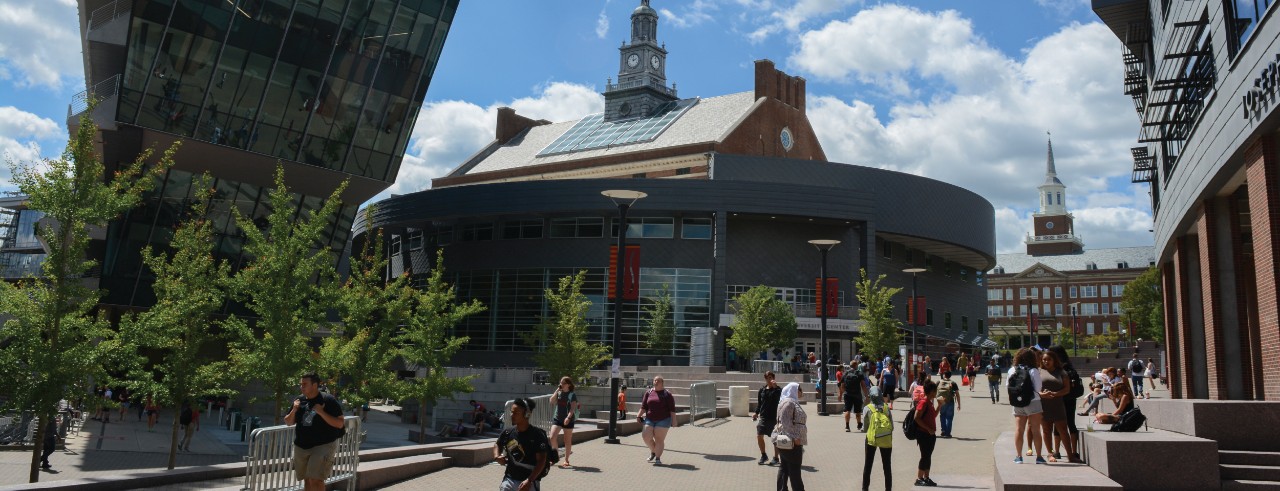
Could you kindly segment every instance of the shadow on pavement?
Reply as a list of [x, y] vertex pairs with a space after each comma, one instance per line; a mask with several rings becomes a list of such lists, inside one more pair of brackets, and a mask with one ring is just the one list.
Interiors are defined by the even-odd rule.
[[744, 462], [757, 460], [755, 458], [746, 456], [736, 455], [705, 454], [704, 454], [703, 453], [705, 459], [720, 462]]
[[574, 465], [564, 470], [570, 471], [574, 471], [592, 473], [598, 473], [602, 471], [596, 467], [578, 466]]
[[688, 464], [665, 464], [661, 467], [664, 467], [679, 470], [695, 471], [700, 469], [698, 467]]

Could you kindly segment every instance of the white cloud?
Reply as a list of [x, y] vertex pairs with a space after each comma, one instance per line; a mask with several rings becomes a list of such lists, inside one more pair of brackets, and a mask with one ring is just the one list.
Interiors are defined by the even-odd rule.
[[898, 6], [879, 6], [799, 35], [801, 40], [788, 62], [806, 76], [849, 83], [832, 87], [856, 87], [895, 94], [891, 107], [877, 108], [857, 97], [863, 93], [850, 90], [849, 95], [811, 94], [808, 114], [830, 160], [900, 170], [963, 186], [990, 200], [997, 210], [998, 249], [1003, 253], [1024, 250], [1021, 240], [1030, 229], [1030, 215], [1037, 205], [1035, 188], [1043, 182], [1046, 156], [1045, 130], [1052, 130], [1057, 173], [1068, 186], [1068, 207], [1077, 215], [1077, 228], [1091, 248], [1150, 244], [1150, 211], [1145, 189], [1128, 184], [1132, 163], [1128, 156], [1138, 124], [1130, 102], [1121, 92], [1120, 47], [1113, 34], [1101, 23], [1071, 24], [1031, 46], [1019, 61], [999, 52], [974, 33], [969, 21], [954, 12], [929, 13]]
[[0, 79], [7, 79], [22, 87], [46, 86], [57, 90], [66, 82], [76, 83], [83, 75], [76, 0], [41, 0], [24, 2], [12, 1], [0, 2]]
[[428, 101], [420, 113], [395, 184], [385, 192], [373, 198], [371, 202], [381, 200], [391, 193], [400, 194], [415, 192], [429, 188], [431, 179], [442, 176], [489, 143], [493, 141], [498, 107], [511, 106], [521, 116], [558, 122], [574, 120], [603, 110], [603, 97], [592, 87], [564, 82], [555, 82], [539, 88], [536, 95], [501, 103], [496, 102], [485, 107], [466, 101]]
[[10, 166], [16, 164], [33, 164], [48, 156], [41, 146], [39, 140], [50, 140], [65, 139], [66, 136], [59, 124], [52, 120], [9, 106], [2, 106], [0, 110], [0, 162], [5, 163], [0, 169], [0, 187], [10, 187], [9, 176]]
[[713, 20], [711, 12], [718, 10], [718, 6], [712, 1], [704, 0], [696, 0], [690, 3], [683, 4], [681, 12], [677, 13], [665, 8], [658, 9], [662, 22], [677, 28], [685, 28], [694, 27], [706, 22]]
[[599, 39], [605, 39], [608, 34], [610, 26], [609, 18], [605, 9], [602, 9], [598, 16], [595, 29], [595, 33]]
[[789, 2], [787, 6], [777, 5], [769, 1], [757, 2], [737, 0], [739, 6], [754, 10], [767, 12], [767, 15], [756, 19], [757, 27], [746, 35], [753, 42], [762, 42], [774, 34], [785, 31], [792, 32], [799, 30], [803, 25], [840, 11], [849, 6], [862, 3], [862, 0], [796, 0]]

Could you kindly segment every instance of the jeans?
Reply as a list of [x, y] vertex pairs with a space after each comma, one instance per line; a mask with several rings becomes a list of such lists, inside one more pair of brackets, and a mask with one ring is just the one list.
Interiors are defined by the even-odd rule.
[[[514, 479], [510, 477], [504, 476], [499, 488], [499, 491], [519, 491], [521, 481]], [[532, 491], [540, 491], [540, 481], [534, 481], [531, 487]]]
[[992, 402], [999, 402], [1000, 398], [999, 396], [1000, 388], [1000, 382], [993, 382], [989, 381], [989, 389]]
[[954, 419], [955, 409], [956, 404], [953, 400], [953, 402], [941, 405], [939, 409], [939, 417], [941, 428], [941, 432], [942, 436], [947, 437], [951, 436]]
[[1132, 377], [1131, 379], [1133, 386], [1135, 396], [1144, 394], [1144, 382], [1143, 377]]
[[885, 489], [891, 489], [892, 485], [891, 454], [893, 448], [879, 448], [872, 445], [866, 444], [864, 439], [865, 455], [865, 459], [863, 471], [862, 489], [867, 490], [870, 485], [870, 479], [877, 449], [880, 453], [885, 482]]
[[790, 450], [777, 449], [777, 453], [780, 459], [777, 481], [777, 491], [788, 491], [788, 481], [792, 491], [804, 491], [804, 484], [802, 478], [803, 446], [799, 445]]
[[931, 464], [931, 458], [936, 444], [937, 436], [927, 434], [923, 434], [917, 437], [916, 441], [920, 449], [921, 454], [918, 466], [918, 469], [926, 472], [930, 470]]

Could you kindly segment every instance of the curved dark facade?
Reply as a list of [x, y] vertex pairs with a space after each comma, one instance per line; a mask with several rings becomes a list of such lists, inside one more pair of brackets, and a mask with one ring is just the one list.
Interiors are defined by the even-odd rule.
[[392, 274], [408, 273], [417, 278], [428, 272], [436, 245], [444, 249], [447, 275], [463, 297], [479, 299], [491, 308], [457, 328], [472, 339], [460, 362], [483, 364], [524, 364], [510, 353], [531, 351], [519, 334], [535, 327], [544, 310], [541, 291], [577, 269], [589, 272], [585, 293], [595, 304], [588, 316], [597, 339], [606, 340], [613, 311], [605, 291], [617, 207], [599, 192], [609, 189], [630, 189], [648, 193], [628, 214], [628, 244], [640, 247], [640, 301], [625, 306], [621, 353], [628, 364], [653, 357], [642, 349], [638, 332], [645, 320], [642, 307], [664, 283], [672, 292], [681, 347], [666, 356], [697, 359], [700, 344], [710, 338], [709, 359], [721, 364], [724, 330], [707, 339], [711, 328], [725, 325], [731, 297], [754, 285], [769, 285], [794, 306], [803, 328], [796, 349], [811, 349], [818, 331], [806, 329], [804, 319], [817, 317], [813, 306], [821, 257], [807, 239], [836, 239], [842, 241], [828, 256], [828, 276], [839, 278], [841, 306], [838, 318], [829, 320], [830, 349], [847, 360], [857, 303], [852, 290], [860, 269], [888, 275], [887, 284], [907, 287], [896, 302], [904, 306], [912, 278], [900, 270], [917, 266], [931, 269], [919, 276], [920, 295], [927, 297], [934, 326], [921, 328], [940, 344], [950, 341], [976, 345], [984, 336], [985, 297], [980, 274], [994, 264], [994, 213], [990, 202], [962, 188], [913, 175], [845, 164], [714, 154], [711, 179], [602, 179], [530, 181], [451, 187], [398, 196], [377, 203], [370, 223], [359, 217], [354, 228], [357, 242], [372, 225], [391, 234]]

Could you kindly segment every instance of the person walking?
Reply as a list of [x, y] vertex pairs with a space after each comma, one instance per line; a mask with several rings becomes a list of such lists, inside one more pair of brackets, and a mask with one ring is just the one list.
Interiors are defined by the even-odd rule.
[[550, 441], [545, 432], [529, 424], [529, 415], [536, 405], [533, 400], [526, 398], [515, 398], [510, 410], [512, 426], [503, 430], [495, 443], [494, 458], [497, 463], [505, 466], [505, 471], [498, 491], [540, 491], [540, 477], [545, 466], [550, 465], [547, 461], [550, 450]]
[[889, 408], [891, 411], [893, 408], [893, 401], [896, 397], [897, 385], [895, 374], [890, 366], [885, 366], [881, 373], [879, 386]]
[[851, 367], [843, 373], [839, 386], [841, 399], [844, 404], [844, 424], [846, 432], [850, 432], [850, 418], [851, 412], [856, 420], [858, 431], [863, 430], [863, 421], [861, 409], [863, 406], [865, 387], [863, 374]]
[[953, 373], [949, 372], [942, 372], [942, 381], [937, 384], [938, 411], [942, 438], [951, 438], [955, 414], [956, 411], [960, 410], [961, 402], [958, 393], [959, 386], [951, 379]]
[[869, 491], [870, 478], [877, 450], [880, 454], [886, 490], [891, 489], [892, 485], [892, 463], [891, 459], [893, 428], [892, 418], [888, 409], [885, 405], [878, 388], [872, 387], [869, 392], [868, 397], [870, 402], [862, 409], [862, 415], [867, 427], [864, 449], [864, 462], [862, 487], [863, 491]]
[[1148, 358], [1146, 364], [1145, 363], [1144, 377], [1149, 380], [1149, 391], [1145, 393], [1145, 398], [1150, 399], [1150, 391], [1154, 391], [1157, 387], [1156, 380], [1158, 377], [1158, 370], [1152, 358]]
[[1075, 455], [1075, 445], [1067, 424], [1067, 415], [1070, 410], [1062, 400], [1069, 393], [1071, 388], [1069, 379], [1058, 356], [1049, 350], [1041, 354], [1040, 374], [1041, 388], [1039, 394], [1042, 400], [1042, 439], [1046, 448], [1052, 451], [1047, 460], [1051, 462], [1058, 462], [1062, 457], [1055, 449], [1064, 442], [1069, 456]]
[[552, 428], [549, 435], [551, 449], [558, 450], [557, 437], [563, 432], [565, 455], [558, 467], [567, 468], [571, 465], [569, 461], [572, 454], [572, 437], [577, 416], [580, 406], [571, 377], [563, 376], [560, 381], [558, 389], [553, 393], [551, 400], [556, 406], [552, 421]]
[[976, 385], [977, 366], [975, 365], [976, 361], [971, 359], [965, 367], [965, 382], [968, 386], [970, 392], [973, 392]]
[[330, 476], [337, 449], [337, 441], [344, 433], [344, 412], [339, 401], [332, 394], [320, 392], [320, 377], [312, 371], [302, 376], [300, 380], [301, 395], [294, 400], [290, 412], [283, 418], [287, 426], [296, 426], [293, 447], [293, 462], [296, 478], [304, 482], [304, 491], [324, 491], [325, 481]]
[[766, 371], [764, 375], [765, 385], [758, 392], [756, 413], [752, 415], [752, 420], [757, 422], [756, 427], [756, 438], [760, 452], [760, 458], [757, 465], [779, 465], [778, 451], [775, 447], [772, 461], [769, 461], [766, 452], [765, 437], [770, 435], [777, 423], [777, 411], [780, 400], [782, 389], [776, 384], [774, 371]]
[[199, 430], [200, 425], [199, 420], [200, 412], [189, 402], [184, 402], [180, 411], [179, 422], [182, 427], [183, 432], [183, 436], [178, 445], [178, 450], [183, 450], [190, 451], [190, 446], [193, 439], [194, 432]]
[[992, 357], [985, 370], [989, 388], [992, 405], [1000, 402], [1000, 387], [1003, 373], [999, 367], [998, 358]]
[[777, 491], [787, 491], [789, 482], [791, 491], [804, 491], [804, 484], [802, 478], [802, 471], [804, 447], [807, 443], [807, 416], [800, 404], [803, 394], [799, 384], [792, 382], [783, 387], [777, 413], [778, 421], [772, 433], [774, 440], [780, 435], [786, 435], [793, 444], [790, 449], [776, 448], [781, 461], [778, 467]]
[[[1043, 408], [1040, 393], [1042, 387], [1038, 368], [1038, 363], [1035, 352], [1027, 348], [1021, 348], [1012, 360], [1013, 367], [1009, 370], [1006, 384], [1009, 394], [1009, 401], [1015, 421], [1015, 463], [1019, 464], [1023, 463], [1022, 452], [1025, 434], [1031, 429], [1041, 428]], [[1034, 450], [1037, 464], [1047, 463], [1042, 456], [1042, 444], [1039, 431], [1031, 431], [1029, 444]]]
[[626, 419], [626, 391], [627, 387], [624, 385], [620, 385], [619, 390], [617, 403], [618, 421]]
[[642, 438], [650, 451], [649, 462], [655, 465], [662, 465], [661, 457], [665, 448], [665, 439], [668, 432], [671, 428], [680, 426], [676, 420], [676, 412], [674, 396], [665, 389], [663, 376], [654, 376], [653, 387], [648, 390], [642, 398], [638, 419], [643, 422]]
[[952, 371], [952, 365], [950, 361], [948, 356], [944, 355], [939, 362], [938, 375]]
[[915, 405], [915, 421], [917, 429], [916, 442], [920, 450], [916, 486], [938, 486], [930, 477], [931, 459], [936, 445], [936, 441], [938, 409], [934, 402], [938, 391], [938, 385], [930, 380], [926, 380], [923, 385], [925, 397]]
[[45, 470], [51, 470], [52, 468], [48, 458], [54, 453], [58, 434], [58, 430], [57, 425], [54, 419], [50, 419], [45, 426], [45, 434], [42, 441], [42, 445], [40, 461], [40, 467]]
[[126, 388], [122, 388], [117, 398], [119, 402], [119, 419], [121, 422], [125, 421], [125, 417], [130, 405], [130, 391]]
[[1133, 386], [1134, 392], [1136, 398], [1141, 398], [1145, 395], [1143, 382], [1146, 374], [1146, 366], [1138, 357], [1138, 353], [1135, 352], [1126, 367], [1128, 372], [1129, 378]]
[[152, 395], [147, 395], [144, 405], [147, 416], [147, 427], [149, 432], [154, 432], [154, 427], [157, 423], [159, 410], [158, 405], [156, 404]]

